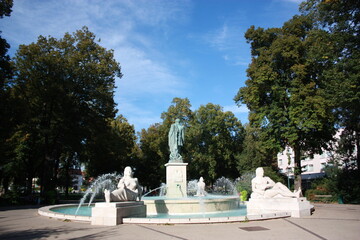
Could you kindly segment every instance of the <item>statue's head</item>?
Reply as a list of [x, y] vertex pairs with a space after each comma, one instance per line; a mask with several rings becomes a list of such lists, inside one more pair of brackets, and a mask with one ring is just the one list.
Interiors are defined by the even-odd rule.
[[175, 123], [179, 124], [180, 123], [180, 119], [176, 119], [175, 122]]
[[199, 182], [204, 182], [204, 181], [203, 177], [200, 177]]
[[124, 176], [132, 176], [132, 171], [131, 167], [127, 166], [126, 168], [125, 166], [124, 172]]
[[256, 170], [256, 176], [259, 177], [263, 177], [264, 175], [264, 171], [262, 167], [258, 167]]

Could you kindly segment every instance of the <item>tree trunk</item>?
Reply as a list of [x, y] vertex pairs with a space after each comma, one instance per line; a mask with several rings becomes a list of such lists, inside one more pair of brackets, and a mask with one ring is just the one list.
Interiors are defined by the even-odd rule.
[[355, 131], [355, 141], [356, 147], [355, 145], [356, 157], [357, 169], [360, 170], [360, 148], [359, 150], [360, 146], [360, 132]]
[[70, 180], [70, 176], [69, 169], [70, 171], [69, 162], [68, 164], [69, 159], [68, 159], [64, 161], [67, 161], [64, 167], [65, 169], [64, 168], [65, 174], [65, 196], [67, 199], [69, 194]]
[[294, 151], [294, 189], [297, 190], [302, 188], [301, 169], [301, 154], [300, 147], [296, 145], [293, 147]]

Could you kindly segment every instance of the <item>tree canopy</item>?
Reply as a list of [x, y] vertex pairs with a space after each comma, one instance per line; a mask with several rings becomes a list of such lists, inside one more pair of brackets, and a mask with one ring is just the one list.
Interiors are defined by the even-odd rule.
[[[360, 44], [359, 40], [360, 34], [360, 2], [355, 0], [322, 1], [318, 0], [309, 0], [301, 5], [301, 12], [315, 23], [318, 29], [322, 29], [313, 34], [319, 39], [317, 48], [313, 51], [318, 53], [318, 58], [322, 59], [324, 72], [323, 73], [324, 82], [328, 97], [332, 102], [333, 110], [339, 127], [345, 129], [342, 132], [342, 142], [348, 142], [344, 146], [349, 156], [354, 156], [347, 160], [349, 161], [357, 159], [357, 166], [360, 166], [360, 111], [359, 107], [360, 101], [360, 66], [359, 62], [360, 56]], [[326, 40], [326, 45], [320, 45]]]
[[244, 137], [244, 130], [240, 121], [230, 112], [224, 112], [220, 106], [210, 103], [206, 105], [201, 106], [194, 112], [193, 119], [190, 123], [186, 133], [186, 158], [189, 163], [189, 175], [193, 178], [198, 178], [202, 176], [209, 181], [213, 182], [222, 176], [234, 179], [239, 176], [236, 166], [237, 164], [237, 160], [236, 156], [242, 151], [242, 145]]
[[62, 39], [40, 36], [36, 42], [28, 45], [20, 45], [14, 60], [15, 75], [11, 83], [11, 90], [13, 98], [18, 102], [17, 117], [18, 125], [13, 130], [12, 142], [16, 147], [17, 151], [13, 159], [9, 159], [7, 165], [11, 166], [12, 171], [16, 171], [17, 162], [24, 167], [30, 165], [34, 171], [23, 171], [33, 176], [22, 176], [23, 179], [32, 179], [36, 174], [40, 177], [43, 193], [53, 189], [57, 184], [57, 176], [60, 162], [64, 155], [77, 155], [80, 161], [87, 162], [94, 160], [92, 152], [97, 151], [99, 146], [94, 143], [99, 136], [109, 128], [109, 123], [115, 116], [116, 110], [113, 98], [115, 83], [115, 77], [121, 77], [121, 70], [119, 64], [115, 61], [112, 50], [107, 50], [99, 45], [94, 34], [85, 27], [72, 34], [66, 33]]
[[334, 123], [329, 100], [325, 94], [322, 80], [321, 69], [318, 69], [311, 54], [311, 47], [317, 42], [311, 36], [313, 25], [311, 19], [305, 16], [295, 16], [280, 28], [273, 28], [267, 29], [250, 27], [244, 36], [251, 45], [252, 62], [247, 71], [249, 77], [246, 82], [246, 86], [241, 88], [235, 98], [236, 103], [245, 103], [250, 111], [249, 116], [250, 124], [259, 129], [265, 134], [269, 145], [284, 147], [287, 145], [293, 147], [295, 154], [295, 173], [297, 177], [296, 188], [301, 187], [300, 168], [300, 159], [302, 151], [320, 152], [334, 133]]

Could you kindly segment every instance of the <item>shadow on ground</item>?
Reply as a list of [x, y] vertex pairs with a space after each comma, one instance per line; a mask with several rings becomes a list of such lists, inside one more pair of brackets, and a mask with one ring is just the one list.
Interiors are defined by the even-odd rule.
[[[71, 233], [71, 237], [66, 239], [74, 239], [72, 240], [81, 239], [100, 239], [111, 236], [115, 236], [116, 233], [114, 231], [117, 229], [107, 229], [99, 232], [97, 228], [97, 233], [82, 234], [87, 232], [88, 228], [72, 228], [70, 229], [63, 227], [55, 230], [52, 228], [32, 229], [20, 231], [10, 231], [0, 234], [0, 239], [5, 239], [10, 240], [14, 239], [19, 240], [44, 239], [50, 238], [58, 238], [61, 234], [61, 238], [66, 237], [66, 235]], [[78, 237], [74, 237], [77, 232], [81, 232]]]

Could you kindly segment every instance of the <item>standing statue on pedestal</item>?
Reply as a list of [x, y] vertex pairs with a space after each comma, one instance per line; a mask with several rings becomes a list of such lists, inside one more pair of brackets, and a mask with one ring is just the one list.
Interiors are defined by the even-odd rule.
[[168, 136], [168, 142], [170, 150], [170, 157], [169, 162], [171, 163], [172, 162], [181, 163], [183, 162], [182, 157], [180, 154], [181, 150], [182, 145], [183, 147], [184, 141], [184, 137], [185, 133], [184, 126], [181, 124], [179, 119], [176, 119], [174, 123], [171, 126]]
[[141, 186], [139, 185], [138, 180], [137, 178], [133, 178], [133, 173], [131, 167], [127, 166], [124, 170], [124, 174], [122, 178], [120, 180], [118, 184], [118, 189], [115, 190], [111, 192], [109, 190], [105, 189], [104, 193], [105, 195], [105, 199], [107, 203], [111, 202], [126, 201], [132, 201], [141, 200], [142, 190]]
[[198, 196], [202, 197], [207, 195], [207, 192], [205, 190], [205, 183], [203, 177], [200, 177], [200, 178], [197, 184], [197, 192], [195, 196]]
[[268, 177], [264, 177], [264, 171], [262, 167], [260, 167], [256, 169], [256, 177], [252, 179], [251, 184], [252, 182], [252, 191], [251, 198], [255, 198], [253, 199], [260, 198], [299, 198], [301, 195], [301, 191], [300, 189], [295, 192], [291, 192], [286, 186], [279, 182], [275, 183], [273, 180]]

